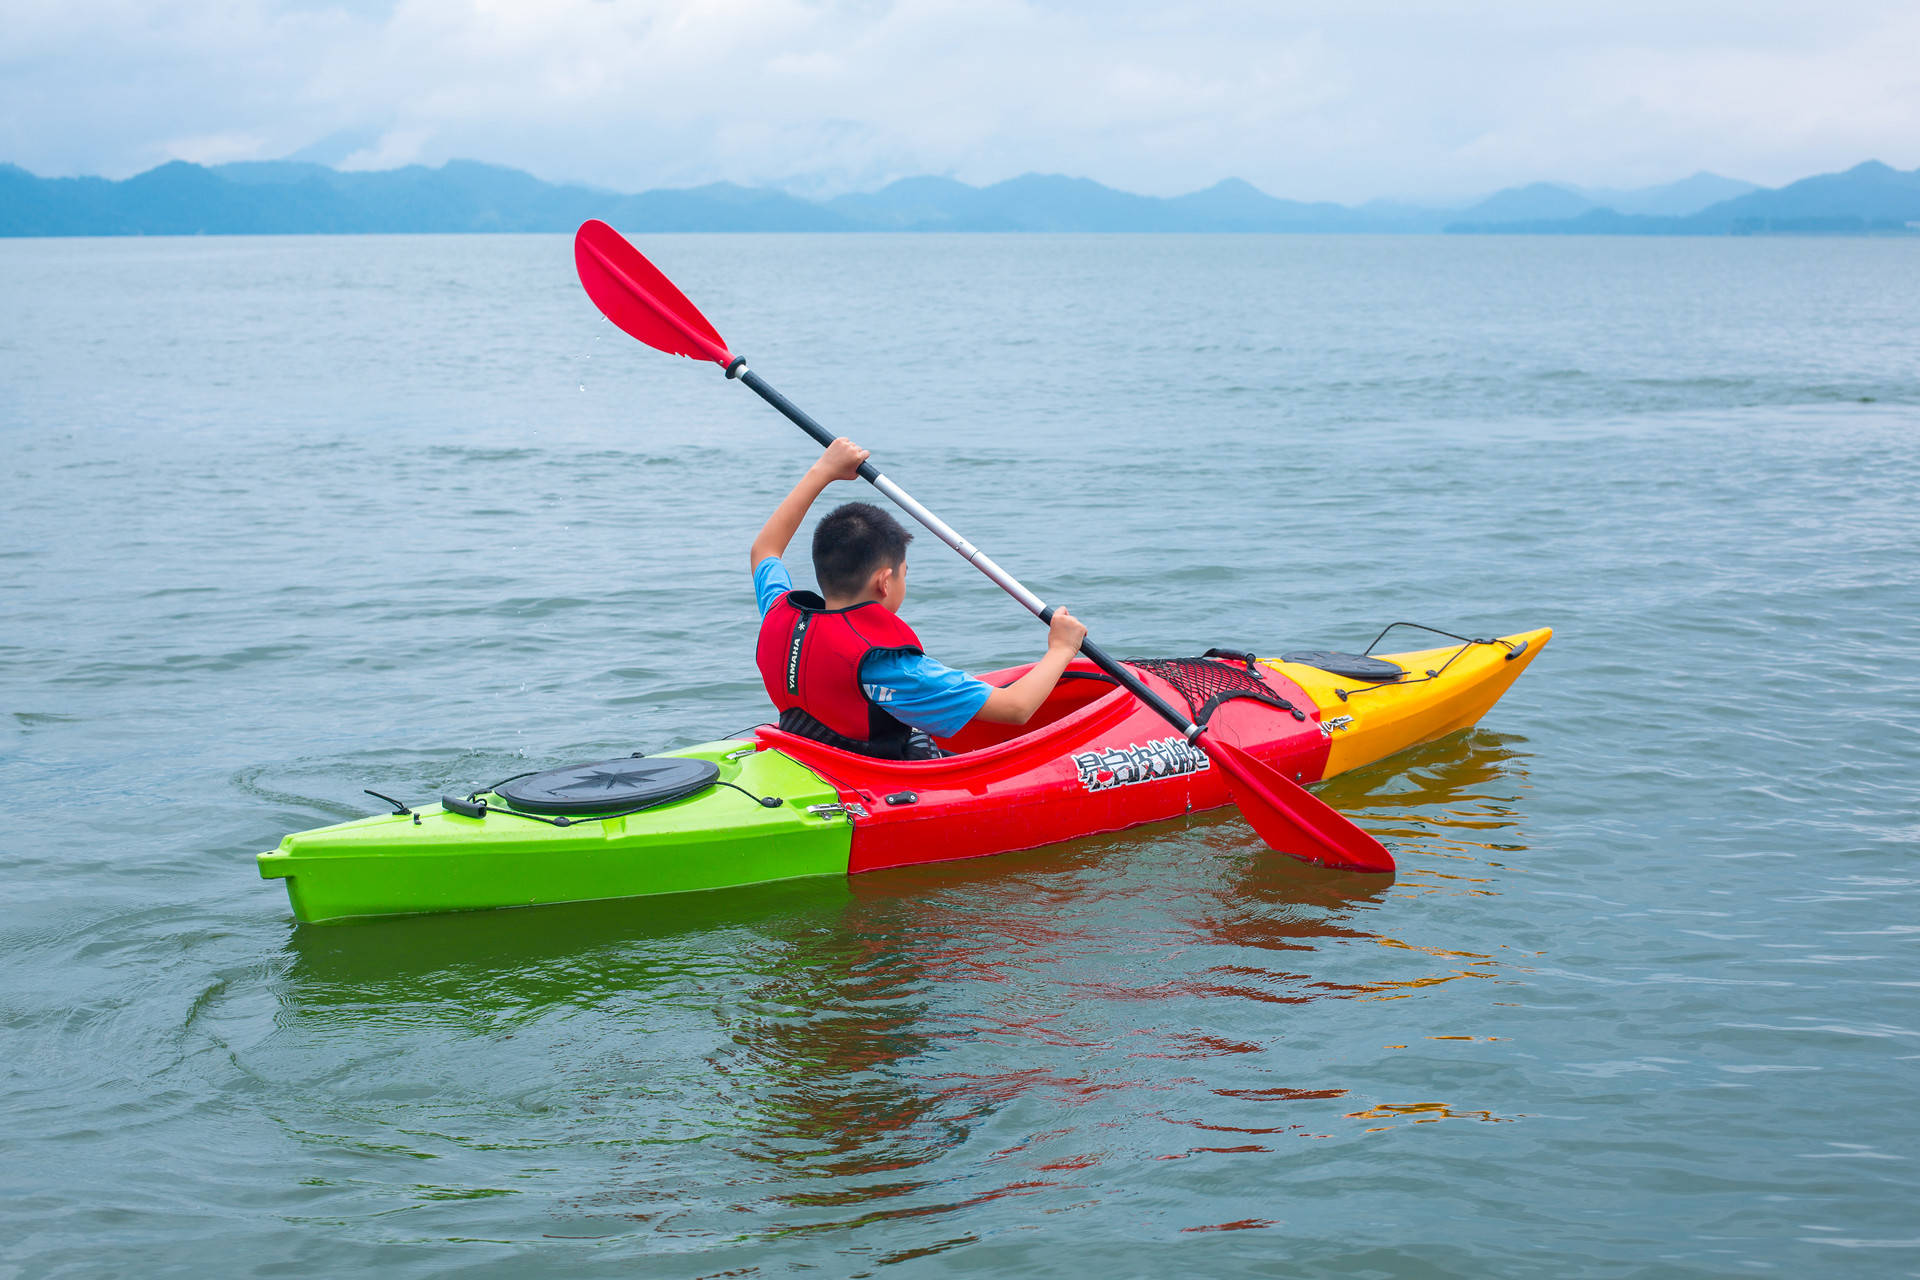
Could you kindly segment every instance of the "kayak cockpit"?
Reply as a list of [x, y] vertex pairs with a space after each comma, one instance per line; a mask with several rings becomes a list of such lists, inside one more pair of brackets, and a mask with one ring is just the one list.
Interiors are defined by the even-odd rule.
[[[917, 775], [980, 769], [1056, 751], [1063, 740], [1075, 738], [1109, 720], [1124, 720], [1134, 706], [1133, 698], [1090, 662], [1078, 661], [1071, 665], [1034, 716], [1024, 725], [998, 724], [977, 720], [949, 738], [936, 739], [936, 745], [951, 755], [939, 759], [910, 761], [883, 760], [850, 752], [764, 724], [754, 732], [762, 749], [777, 749], [804, 762], [813, 761], [831, 768], [834, 763], [913, 771]], [[982, 675], [981, 679], [996, 688], [1010, 683], [1030, 669], [1028, 664]]]
[[[1115, 680], [1089, 663], [1076, 663], [1067, 670], [1032, 718], [1023, 725], [1000, 724], [976, 719], [952, 737], [936, 740], [942, 749], [958, 754], [968, 754], [1017, 740], [1044, 729], [1119, 691]], [[1031, 669], [1029, 664], [982, 677], [992, 687], [1006, 687]]]

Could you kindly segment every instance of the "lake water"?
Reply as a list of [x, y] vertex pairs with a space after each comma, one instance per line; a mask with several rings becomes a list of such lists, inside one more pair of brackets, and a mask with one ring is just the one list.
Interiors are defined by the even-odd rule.
[[[527, 769], [720, 738], [761, 720], [745, 547], [814, 450], [797, 431], [715, 370], [651, 353], [604, 324], [576, 286], [564, 236], [0, 241], [0, 795], [0, 1276], [235, 1275], [1807, 1276], [1920, 1274], [1920, 244], [1906, 239], [660, 236], [644, 245], [754, 366], [1118, 653], [1195, 653], [1214, 643], [1357, 648], [1398, 618], [1480, 635], [1553, 625], [1557, 639], [1480, 727], [1328, 785], [1322, 796], [1397, 849], [1392, 881], [1316, 874], [1266, 851], [1229, 812], [987, 860], [717, 895], [303, 928], [251, 859], [287, 832], [378, 809], [363, 786], [421, 801]], [[1037, 655], [1041, 630], [973, 571], [923, 537], [907, 613], [937, 655], [979, 669]]]

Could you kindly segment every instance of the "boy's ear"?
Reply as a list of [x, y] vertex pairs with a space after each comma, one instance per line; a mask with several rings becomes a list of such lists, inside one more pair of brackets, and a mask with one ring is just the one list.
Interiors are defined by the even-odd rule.
[[900, 565], [881, 565], [869, 579], [869, 593], [876, 598], [886, 598], [900, 586]]

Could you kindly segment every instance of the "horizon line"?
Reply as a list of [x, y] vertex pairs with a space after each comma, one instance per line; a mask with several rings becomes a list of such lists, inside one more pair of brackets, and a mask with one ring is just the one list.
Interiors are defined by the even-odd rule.
[[[1144, 200], [1169, 201], [1199, 195], [1235, 183], [1271, 200], [1307, 205], [1331, 205], [1354, 210], [1379, 203], [1442, 211], [1468, 208], [1504, 192], [1549, 186], [1591, 200], [1593, 193], [1631, 194], [1660, 189], [1703, 177], [1744, 184], [1755, 190], [1780, 190], [1704, 168], [1671, 180], [1632, 187], [1587, 186], [1569, 180], [1541, 179], [1514, 183], [1465, 199], [1454, 198], [1425, 203], [1426, 197], [1374, 196], [1350, 203], [1337, 200], [1277, 195], [1238, 175], [1227, 175], [1207, 185], [1172, 195], [1156, 195], [1119, 188], [1087, 175], [1029, 170], [988, 183], [976, 184], [941, 173], [916, 173], [890, 179], [877, 187], [847, 190], [831, 196], [803, 195], [779, 181], [751, 183], [724, 178], [688, 186], [658, 186], [628, 191], [581, 179], [550, 179], [516, 166], [472, 157], [454, 156], [435, 164], [418, 161], [386, 167], [353, 168], [290, 157], [205, 163], [176, 156], [120, 179], [98, 174], [42, 175], [11, 161], [0, 161], [0, 168], [12, 168], [40, 181], [101, 181], [118, 185], [176, 165], [212, 172], [246, 166], [287, 165], [319, 169], [342, 175], [397, 173], [412, 169], [438, 173], [454, 165], [470, 165], [518, 174], [550, 186], [567, 187], [619, 196], [637, 196], [660, 192], [694, 192], [722, 188], [773, 193], [819, 206], [850, 196], [875, 195], [903, 182], [933, 180], [948, 182], [975, 191], [985, 191], [1027, 179], [1039, 178], [1088, 183], [1112, 192]], [[1822, 172], [1842, 173], [1883, 162], [1871, 158], [1841, 169]]]

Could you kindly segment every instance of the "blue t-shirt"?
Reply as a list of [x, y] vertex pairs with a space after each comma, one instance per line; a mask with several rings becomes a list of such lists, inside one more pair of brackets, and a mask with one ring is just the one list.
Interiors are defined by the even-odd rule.
[[[960, 731], [982, 708], [992, 692], [985, 683], [921, 654], [875, 654], [861, 664], [862, 687], [868, 697], [901, 722], [937, 737], [948, 737]], [[794, 585], [782, 560], [769, 555], [754, 568], [754, 586], [761, 617]]]

